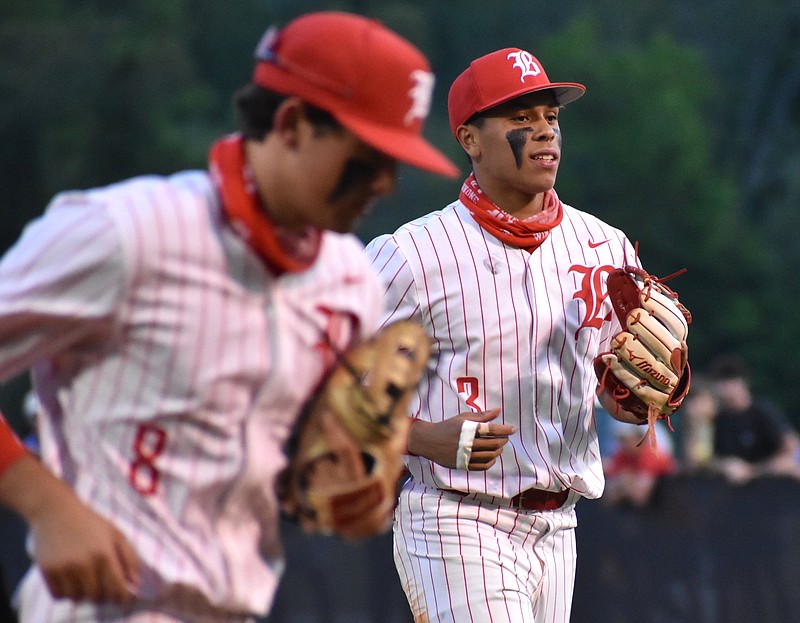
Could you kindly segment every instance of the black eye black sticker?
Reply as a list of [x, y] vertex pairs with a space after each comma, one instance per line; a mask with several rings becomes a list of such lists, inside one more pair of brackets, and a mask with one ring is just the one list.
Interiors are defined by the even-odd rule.
[[378, 173], [380, 169], [379, 164], [356, 159], [350, 159], [346, 163], [343, 171], [338, 182], [329, 199], [332, 202], [342, 198], [352, 191], [357, 190], [359, 186], [370, 182]]
[[518, 169], [521, 168], [523, 159], [524, 147], [528, 139], [528, 135], [533, 132], [533, 128], [527, 127], [525, 128], [521, 128], [510, 131], [506, 134], [506, 138], [514, 155], [516, 163]]

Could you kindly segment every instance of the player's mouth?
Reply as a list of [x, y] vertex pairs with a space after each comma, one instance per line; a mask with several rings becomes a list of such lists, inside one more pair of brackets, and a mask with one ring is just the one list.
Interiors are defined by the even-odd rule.
[[531, 155], [531, 159], [538, 165], [548, 167], [556, 166], [559, 159], [559, 154], [554, 151], [540, 151]]

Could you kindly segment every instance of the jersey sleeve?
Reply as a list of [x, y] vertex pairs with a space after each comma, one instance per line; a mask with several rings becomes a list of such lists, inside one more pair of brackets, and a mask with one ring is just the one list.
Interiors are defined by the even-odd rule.
[[411, 268], [408, 263], [394, 236], [390, 235], [383, 235], [376, 238], [367, 245], [366, 252], [373, 268], [377, 273], [384, 288], [385, 313], [382, 324], [400, 320], [411, 320], [420, 321], [420, 306], [416, 286]]
[[1, 412], [0, 415], [0, 477], [5, 471], [5, 470], [21, 458], [29, 454], [28, 451], [7, 423]]
[[0, 261], [0, 379], [4, 379], [23, 371], [36, 362], [69, 346], [108, 330], [109, 320], [125, 289], [124, 258], [118, 231], [104, 208], [90, 203], [81, 192], [56, 198], [43, 216], [29, 224], [18, 241]]

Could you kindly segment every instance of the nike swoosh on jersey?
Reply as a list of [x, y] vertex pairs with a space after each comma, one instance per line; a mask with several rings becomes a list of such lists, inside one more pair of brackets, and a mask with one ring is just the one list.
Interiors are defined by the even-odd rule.
[[609, 242], [609, 238], [598, 242], [595, 242], [591, 240], [587, 241], [590, 248], [596, 248], [600, 246]]

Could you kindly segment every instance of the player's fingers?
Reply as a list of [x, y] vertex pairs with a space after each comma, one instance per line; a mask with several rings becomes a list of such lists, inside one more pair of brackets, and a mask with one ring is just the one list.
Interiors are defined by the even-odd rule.
[[469, 414], [468, 419], [479, 422], [488, 422], [496, 418], [500, 413], [500, 408], [494, 408], [488, 410]]
[[119, 533], [116, 548], [121, 571], [126, 585], [126, 592], [129, 597], [134, 596], [137, 592], [140, 579], [139, 566], [139, 560], [137, 554], [122, 533]]
[[109, 572], [99, 578], [100, 584], [98, 597], [94, 601], [101, 603], [112, 603], [121, 604], [128, 600], [130, 596], [128, 592], [126, 583], [117, 576]]
[[95, 603], [103, 603], [112, 599], [111, 595], [117, 590], [119, 570], [113, 567], [113, 557], [108, 555], [106, 550], [95, 552], [88, 560], [82, 581], [84, 598]]
[[494, 452], [473, 452], [470, 458], [469, 470], [474, 471], [485, 471], [492, 467], [497, 461], [498, 454]]
[[501, 437], [508, 437], [516, 432], [516, 428], [512, 425], [496, 424], [492, 424], [485, 422], [483, 422], [478, 425], [476, 432], [476, 438]]
[[474, 453], [480, 451], [493, 451], [499, 454], [504, 446], [508, 443], [509, 439], [508, 437], [476, 437], [473, 442], [472, 451]]
[[516, 433], [516, 428], [511, 425], [495, 423], [490, 422], [498, 416], [500, 412], [500, 408], [495, 408], [475, 414], [468, 419], [479, 422], [476, 431], [475, 437], [506, 437]]
[[52, 595], [57, 598], [68, 598], [77, 601], [86, 599], [88, 594], [93, 594], [96, 590], [94, 574], [88, 573], [73, 566], [67, 566], [56, 570], [42, 571], [45, 581]]
[[56, 598], [68, 597], [68, 588], [64, 579], [59, 575], [61, 574], [54, 573], [45, 569], [41, 569], [41, 573], [48, 589], [52, 596]]
[[97, 603], [112, 602], [116, 603], [119, 599], [120, 588], [120, 580], [118, 576], [118, 570], [111, 565], [109, 560], [104, 558], [99, 560], [94, 569], [97, 589], [95, 593], [87, 596], [87, 598]]
[[109, 558], [103, 558], [100, 564], [96, 565], [97, 575], [98, 593], [96, 601], [104, 602], [125, 603], [133, 597], [132, 583], [127, 566], [130, 562], [125, 559], [125, 555], [121, 550], [119, 545], [115, 543], [114, 555]]

